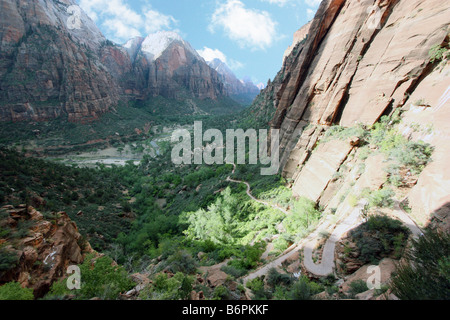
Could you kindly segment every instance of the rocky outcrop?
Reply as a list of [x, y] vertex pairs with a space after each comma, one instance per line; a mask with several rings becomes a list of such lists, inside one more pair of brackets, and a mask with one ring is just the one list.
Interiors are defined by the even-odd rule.
[[[280, 129], [280, 144], [281, 170], [284, 177], [291, 181], [296, 195], [308, 197], [326, 207], [337, 208], [342, 200], [347, 196], [364, 170], [343, 171], [342, 167], [348, 167], [346, 162], [341, 166], [347, 155], [351, 156], [351, 148], [331, 141], [328, 148], [319, 142], [331, 125], [353, 127], [359, 124], [371, 126], [384, 115], [390, 115], [399, 108], [403, 110], [401, 130], [405, 137], [430, 143], [435, 149], [433, 160], [421, 175], [409, 197], [414, 216], [425, 225], [433, 212], [440, 212], [435, 217], [446, 221], [448, 214], [442, 214], [449, 201], [450, 188], [444, 162], [448, 161], [448, 145], [444, 141], [449, 134], [445, 121], [449, 109], [448, 58], [438, 65], [430, 59], [430, 49], [437, 44], [448, 48], [449, 19], [450, 8], [441, 6], [440, 2], [435, 0], [367, 0], [363, 1], [325, 0], [321, 4], [315, 17], [308, 25], [300, 29], [294, 42], [295, 47], [289, 49], [275, 86], [268, 86], [259, 97], [265, 96], [268, 101], [258, 103], [276, 109], [270, 124], [273, 129]], [[385, 159], [378, 159], [368, 176], [364, 175], [369, 188], [378, 189], [386, 180]], [[418, 125], [424, 128], [436, 127], [431, 134], [428, 130], [413, 130]], [[359, 152], [356, 140], [353, 152]], [[351, 173], [351, 179], [344, 179]], [[377, 182], [371, 185], [370, 180]]]
[[283, 63], [285, 62], [286, 58], [290, 56], [295, 48], [296, 48], [298, 44], [306, 40], [308, 36], [311, 25], [311, 21], [294, 33], [294, 37], [292, 45], [288, 47], [283, 57]]
[[[340, 290], [345, 293], [349, 292], [351, 287], [350, 286], [353, 282], [357, 281], [361, 281], [367, 282], [372, 275], [373, 277], [373, 271], [370, 271], [369, 268], [372, 265], [365, 265], [364, 267], [358, 268], [356, 272], [352, 273], [350, 276], [346, 277], [344, 283], [341, 284]], [[388, 258], [384, 258], [386, 259], [381, 260], [378, 265], [380, 273], [380, 286], [388, 284], [391, 278], [391, 276], [396, 270], [396, 265], [398, 262]]]
[[0, 239], [4, 252], [17, 257], [16, 263], [12, 264], [10, 269], [0, 273], [0, 284], [17, 281], [24, 287], [32, 288], [36, 298], [43, 297], [49, 290], [53, 282], [66, 277], [67, 268], [72, 265], [77, 265], [82, 263], [86, 254], [94, 252], [88, 242], [84, 240], [78, 231], [77, 227], [64, 212], [55, 213], [51, 220], [45, 219], [43, 215], [32, 207], [22, 205], [17, 207], [7, 206], [0, 209], [3, 213], [0, 225], [11, 230], [10, 235], [4, 239]]

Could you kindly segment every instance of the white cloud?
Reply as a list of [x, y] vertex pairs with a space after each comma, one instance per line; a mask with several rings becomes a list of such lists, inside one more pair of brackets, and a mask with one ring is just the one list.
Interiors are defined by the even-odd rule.
[[215, 60], [213, 59], [218, 59], [225, 63], [227, 63], [227, 58], [225, 54], [219, 50], [217, 49], [213, 49], [206, 47], [205, 47], [202, 49], [197, 51], [200, 55], [202, 57], [208, 62]]
[[312, 20], [314, 17], [316, 12], [317, 11], [309, 8], [307, 10], [307, 16], [308, 20]]
[[268, 12], [251, 9], [247, 9], [241, 0], [227, 0], [226, 2], [218, 6], [213, 15], [211, 21], [209, 28], [212, 33], [218, 28], [222, 28], [228, 37], [236, 42], [242, 47], [248, 47], [252, 49], [265, 49], [271, 46], [279, 35], [276, 33], [276, 22], [273, 21]]
[[264, 2], [269, 2], [270, 4], [274, 4], [278, 5], [282, 7], [286, 4], [292, 0], [261, 0]]
[[232, 59], [228, 59], [227, 65], [234, 71], [240, 70], [241, 69], [245, 67], [246, 66], [242, 63], [236, 60]]
[[128, 25], [121, 20], [116, 18], [112, 18], [114, 19], [108, 19], [103, 22], [104, 27], [106, 27], [113, 34], [115, 39], [130, 39], [139, 36], [141, 36], [141, 32], [138, 30], [129, 25]]
[[213, 49], [206, 47], [202, 49], [196, 51], [205, 59], [205, 61], [209, 62], [215, 59], [218, 59], [225, 63], [231, 69], [235, 71], [243, 68], [244, 64], [240, 62], [233, 59], [228, 58], [224, 53], [217, 49]]
[[163, 29], [170, 29], [173, 24], [174, 26], [177, 22], [177, 20], [171, 16], [165, 15], [157, 11], [149, 9], [145, 13], [144, 11], [145, 21], [145, 29], [146, 33], [153, 33], [159, 31]]
[[307, 16], [308, 20], [312, 20], [313, 19], [322, 0], [304, 0], [305, 4], [310, 7], [306, 11]]
[[132, 9], [122, 0], [80, 0], [80, 7], [95, 21], [102, 24], [109, 32], [107, 36], [118, 42], [123, 42], [133, 37], [143, 35], [142, 33], [148, 34], [163, 30], [167, 30], [172, 29], [173, 25], [177, 25], [177, 20], [171, 16], [163, 14], [148, 7], [142, 8], [142, 13], [138, 13]]

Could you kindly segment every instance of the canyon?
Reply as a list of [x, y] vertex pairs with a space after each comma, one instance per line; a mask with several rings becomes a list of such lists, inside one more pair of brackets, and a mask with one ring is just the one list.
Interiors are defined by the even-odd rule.
[[[107, 40], [83, 12], [82, 19], [85, 28], [75, 30], [64, 27], [72, 0], [30, 2], [1, 0], [0, 20], [7, 22], [0, 32], [0, 119], [7, 122], [46, 121], [66, 116], [69, 122], [96, 123], [121, 103], [144, 107], [157, 98], [188, 102], [189, 108], [177, 111], [179, 116], [211, 116], [212, 112], [198, 101], [245, 100], [258, 93], [251, 106], [238, 114], [233, 108], [204, 121], [225, 130], [236, 126], [279, 130], [280, 174], [262, 178], [256, 166], [229, 164], [174, 163], [168, 154], [170, 128], [182, 128], [191, 141], [189, 125], [179, 124], [163, 131], [158, 140], [143, 135], [138, 127], [140, 147], [154, 151], [152, 156], [141, 154], [141, 163], [123, 163], [108, 169], [104, 163], [87, 168], [58, 166], [45, 162], [31, 162], [38, 171], [26, 167], [25, 155], [19, 155], [0, 172], [2, 192], [2, 225], [18, 234], [24, 221], [33, 221], [26, 239], [0, 239], [21, 261], [0, 277], [1, 282], [15, 281], [34, 290], [36, 298], [47, 294], [51, 285], [64, 278], [61, 272], [68, 264], [82, 264], [86, 254], [94, 252], [89, 243], [81, 243], [85, 233], [97, 251], [104, 250], [132, 272], [137, 286], [119, 296], [123, 299], [205, 299], [298, 298], [295, 285], [310, 286], [309, 298], [378, 300], [399, 299], [391, 285], [400, 264], [408, 260], [404, 250], [411, 250], [430, 231], [440, 232], [446, 240], [450, 231], [450, 148], [448, 141], [450, 134], [450, 7], [437, 0], [323, 0], [314, 18], [295, 33], [292, 45], [286, 50], [280, 72], [261, 91], [249, 82], [238, 80], [221, 60], [206, 61], [177, 33], [165, 32], [134, 38], [121, 47]], [[372, 289], [353, 292], [353, 282], [367, 283], [372, 265], [378, 265], [384, 294]], [[27, 187], [32, 189], [32, 200], [51, 196], [51, 207], [41, 202], [40, 207], [54, 213], [49, 222], [33, 207], [16, 202], [29, 199]], [[35, 261], [54, 259], [46, 279], [44, 267]], [[448, 270], [448, 252], [444, 252], [438, 263]], [[167, 292], [161, 292], [155, 283], [167, 285]], [[0, 151], [6, 163], [10, 150]], [[133, 145], [117, 140], [121, 148]], [[97, 149], [90, 156], [102, 155]]]
[[[89, 17], [80, 9], [80, 28], [73, 28], [69, 23], [72, 14], [67, 10], [77, 3], [73, 0], [57, 1], [50, 0], [29, 2], [25, 1], [2, 0], [0, 4], [0, 19], [4, 22], [0, 31], [0, 121], [47, 121], [63, 116], [71, 122], [86, 122], [97, 120], [104, 114], [112, 111], [120, 103], [151, 103], [153, 97], [163, 97], [171, 100], [184, 101], [195, 105], [195, 100], [206, 101], [206, 105], [213, 104], [218, 100], [226, 100], [227, 105], [239, 104], [230, 99], [229, 96], [244, 94], [253, 98], [260, 91], [252, 84], [245, 84], [238, 81], [229, 86], [224, 77], [210, 67], [190, 45], [174, 32], [161, 32], [142, 38], [134, 38], [122, 46], [107, 40]], [[188, 107], [182, 113], [188, 114], [194, 112]], [[201, 110], [207, 115], [208, 110]]]

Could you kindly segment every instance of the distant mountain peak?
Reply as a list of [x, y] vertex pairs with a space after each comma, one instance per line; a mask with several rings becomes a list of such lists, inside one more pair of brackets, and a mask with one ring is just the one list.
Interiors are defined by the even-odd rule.
[[146, 56], [152, 60], [158, 59], [169, 46], [174, 42], [179, 42], [192, 51], [193, 51], [190, 46], [178, 33], [171, 31], [159, 31], [159, 32], [148, 35], [143, 41], [141, 45], [141, 50]]

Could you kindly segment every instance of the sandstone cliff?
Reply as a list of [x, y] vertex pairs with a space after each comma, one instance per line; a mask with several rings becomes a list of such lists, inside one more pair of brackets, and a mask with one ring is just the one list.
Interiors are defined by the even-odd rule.
[[122, 47], [118, 46], [108, 48], [102, 52], [102, 60], [116, 79], [124, 95], [129, 99], [137, 99], [144, 100], [150, 97], [161, 96], [176, 99], [189, 98], [210, 99], [214, 100], [227, 94], [224, 84], [216, 71], [210, 68], [192, 47], [177, 34], [173, 32], [160, 32], [150, 35], [145, 38], [133, 38]]
[[[401, 133], [406, 137], [415, 141], [423, 140], [435, 147], [433, 160], [418, 178], [418, 183], [409, 194], [410, 204], [418, 220], [425, 223], [433, 212], [446, 205], [450, 193], [449, 178], [444, 164], [449, 155], [448, 143], [443, 142], [450, 132], [445, 122], [449, 110], [448, 91], [450, 87], [449, 64], [445, 56], [439, 63], [430, 57], [430, 49], [437, 45], [448, 51], [450, 7], [437, 0], [368, 0], [362, 1], [324, 0], [312, 22], [298, 32], [303, 39], [286, 59], [278, 88], [268, 87], [263, 94], [273, 91], [276, 111], [271, 123], [272, 128], [280, 129], [282, 174], [291, 181], [295, 195], [306, 196], [328, 208], [336, 208], [358, 181], [361, 186], [358, 192], [367, 187], [377, 190], [386, 182], [386, 172], [382, 170], [383, 158], [367, 163], [358, 164], [356, 156], [360, 151], [357, 141], [334, 141], [318, 144], [330, 126], [339, 125], [345, 128], [364, 125], [369, 128], [384, 115], [392, 115], [397, 109], [402, 111]], [[362, 180], [358, 180], [365, 170], [351, 169], [360, 165], [373, 166]], [[432, 133], [413, 129], [415, 124], [423, 128], [433, 126]], [[336, 175], [347, 177], [348, 182], [336, 183]]]
[[222, 79], [222, 81], [228, 94], [234, 97], [243, 99], [244, 101], [248, 101], [251, 103], [256, 96], [261, 92], [250, 80], [239, 80], [229, 68], [226, 64], [219, 59], [215, 59], [207, 63], [213, 69], [218, 72]]
[[0, 19], [3, 23], [0, 32], [1, 47], [0, 52], [0, 119], [16, 121], [27, 120], [46, 120], [65, 115], [72, 121], [89, 121], [108, 111], [110, 107], [118, 102], [119, 94], [112, 78], [96, 56], [96, 51], [100, 49], [106, 40], [90, 19], [81, 11], [82, 29], [69, 29], [68, 24], [69, 15], [68, 8], [76, 2], [69, 0], [56, 2], [47, 0], [35, 1], [23, 1], [1, 0]]

